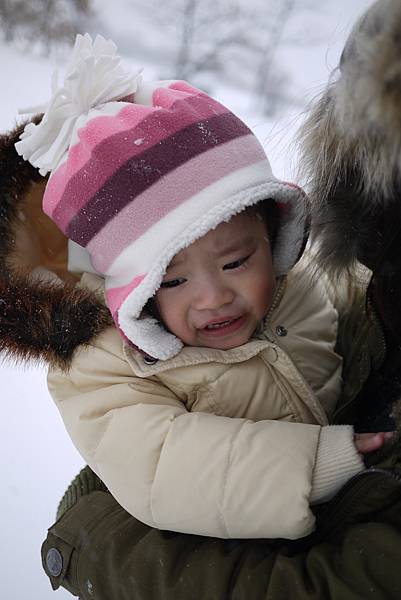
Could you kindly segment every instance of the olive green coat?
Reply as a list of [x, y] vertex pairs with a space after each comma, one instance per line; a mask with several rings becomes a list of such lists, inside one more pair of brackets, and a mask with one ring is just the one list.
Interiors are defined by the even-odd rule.
[[[377, 600], [398, 600], [401, 596], [401, 573], [399, 567], [401, 543], [401, 483], [387, 471], [368, 470], [347, 486], [347, 490], [323, 509], [320, 517], [321, 525], [313, 537], [304, 539], [301, 543], [260, 540], [246, 541], [226, 540], [166, 532], [150, 528], [136, 520], [121, 508], [108, 492], [95, 491], [81, 498], [50, 530], [42, 549], [43, 562], [54, 589], [62, 585], [83, 600], [220, 600], [363, 600], [370, 598]], [[58, 549], [62, 558], [60, 575], [52, 577], [45, 559]]]

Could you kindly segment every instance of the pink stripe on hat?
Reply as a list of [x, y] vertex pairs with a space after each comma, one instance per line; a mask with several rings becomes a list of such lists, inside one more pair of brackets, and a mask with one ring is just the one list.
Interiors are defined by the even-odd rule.
[[206, 99], [212, 99], [215, 103], [216, 101], [209, 96], [204, 92], [192, 86], [187, 82], [183, 80], [174, 80], [169, 87], [171, 89], [183, 92], [190, 94], [194, 94], [202, 96]]
[[[45, 212], [51, 217], [61, 199], [63, 193], [66, 187], [66, 183], [74, 178], [85, 166], [90, 160], [95, 148], [112, 135], [129, 131], [148, 115], [153, 111], [151, 107], [138, 106], [136, 112], [124, 110], [126, 105], [121, 104], [121, 109], [116, 115], [100, 116], [91, 118], [78, 132], [79, 141], [70, 148], [68, 155], [68, 160], [65, 162], [54, 172], [49, 181], [46, 189]], [[91, 184], [95, 185], [94, 180]]]
[[[195, 97], [204, 96], [204, 93], [197, 89], [185, 84], [184, 82], [175, 81], [166, 87], [158, 87], [153, 91], [152, 98], [152, 103], [154, 107], [159, 107], [163, 109], [169, 109], [179, 100], [185, 100], [191, 97]], [[213, 103], [217, 103], [214, 99]]]
[[96, 269], [106, 274], [111, 264], [125, 248], [171, 211], [175, 209], [183, 202], [224, 177], [246, 166], [262, 161], [265, 157], [264, 152], [252, 133], [226, 143], [223, 147], [217, 146], [185, 163], [162, 178], [139, 196], [125, 208], [116, 215], [89, 243], [87, 247], [93, 257], [93, 264]]
[[136, 276], [131, 282], [123, 286], [106, 289], [105, 293], [106, 299], [107, 304], [113, 317], [115, 319], [119, 308], [124, 301], [129, 295], [132, 291], [136, 289], [146, 276], [146, 273], [141, 275]]

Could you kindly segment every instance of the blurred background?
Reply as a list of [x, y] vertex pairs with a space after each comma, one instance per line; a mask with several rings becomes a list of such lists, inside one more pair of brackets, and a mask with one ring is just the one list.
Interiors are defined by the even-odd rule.
[[[338, 61], [344, 41], [355, 19], [371, 4], [370, 0], [206, 0], [32, 0], [0, 0], [0, 130], [6, 132], [24, 119], [19, 110], [25, 111], [49, 100], [51, 76], [57, 70], [61, 81], [64, 66], [77, 33], [101, 34], [114, 40], [127, 63], [144, 67], [144, 79], [186, 79], [215, 97], [239, 115], [251, 128], [265, 147], [275, 175], [287, 179], [296, 179], [297, 154], [292, 142], [309, 103], [326, 84]], [[1, 574], [1, 596], [6, 600], [41, 600], [72, 597], [61, 589], [54, 595], [40, 564], [40, 546], [55, 516], [58, 502], [68, 484], [83, 464], [67, 435], [46, 388], [46, 370], [39, 366], [28, 368], [3, 362], [0, 366], [2, 394], [0, 433], [2, 463], [0, 568]]]

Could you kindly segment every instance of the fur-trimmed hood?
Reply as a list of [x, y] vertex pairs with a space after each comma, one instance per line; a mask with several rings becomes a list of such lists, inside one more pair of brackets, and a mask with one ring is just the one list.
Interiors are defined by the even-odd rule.
[[307, 186], [312, 208], [312, 239], [317, 240], [318, 259], [324, 269], [340, 273], [345, 270], [352, 271], [359, 261], [371, 269], [373, 273], [368, 292], [370, 300], [375, 307], [385, 327], [387, 340], [392, 339], [397, 349], [401, 338], [401, 203], [401, 9], [400, 0], [378, 0], [356, 23], [344, 48], [339, 65], [326, 89], [310, 110], [301, 134], [302, 164], [303, 175], [309, 182]]
[[301, 134], [302, 170], [308, 181], [308, 190], [312, 204], [313, 235], [320, 240], [320, 259], [325, 267], [340, 269], [350, 267], [357, 259], [374, 270], [394, 270], [395, 257], [400, 254], [400, 239], [390, 248], [401, 229], [401, 203], [399, 198], [401, 179], [401, 3], [397, 0], [378, 0], [356, 23], [344, 48], [339, 65], [325, 91], [310, 110]]
[[14, 146], [24, 128], [25, 124], [0, 137], [0, 350], [8, 357], [18, 361], [29, 360], [48, 363], [63, 368], [67, 368], [75, 349], [88, 341], [110, 323], [111, 318], [108, 310], [94, 292], [76, 286], [77, 279], [67, 272], [67, 240], [41, 210], [41, 202], [46, 180], [27, 162], [18, 155]]

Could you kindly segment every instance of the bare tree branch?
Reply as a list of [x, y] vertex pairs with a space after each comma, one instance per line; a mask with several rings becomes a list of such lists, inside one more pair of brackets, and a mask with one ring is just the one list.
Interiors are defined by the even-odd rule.
[[52, 46], [72, 42], [76, 34], [81, 31], [83, 17], [92, 15], [91, 0], [0, 0], [0, 31], [7, 42], [18, 42], [25, 45], [30, 44], [37, 46], [42, 45], [48, 50]]

